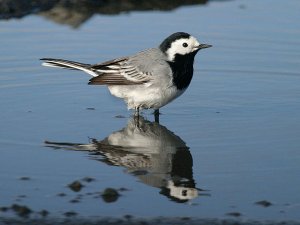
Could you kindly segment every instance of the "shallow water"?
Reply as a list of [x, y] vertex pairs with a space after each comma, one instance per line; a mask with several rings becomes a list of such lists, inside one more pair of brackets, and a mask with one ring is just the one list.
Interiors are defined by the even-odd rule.
[[[74, 211], [81, 217], [95, 217], [132, 215], [138, 217], [174, 216], [204, 218], [231, 218], [227, 213], [238, 212], [243, 219], [300, 220], [299, 174], [300, 170], [300, 112], [300, 4], [297, 0], [285, 1], [252, 0], [248, 1], [212, 1], [204, 5], [181, 7], [169, 12], [157, 11], [133, 12], [111, 16], [98, 14], [81, 24], [77, 29], [51, 21], [42, 14], [32, 14], [20, 19], [0, 20], [0, 101], [1, 105], [0, 116], [0, 206], [26, 205], [35, 212], [31, 216], [38, 217], [37, 211], [46, 210], [54, 217], [63, 217], [65, 212]], [[161, 110], [160, 125], [153, 123], [152, 112], [145, 111], [141, 119], [142, 129], [132, 126], [132, 119], [123, 102], [110, 96], [106, 88], [86, 85], [89, 78], [84, 73], [41, 67], [38, 59], [44, 57], [54, 57], [93, 63], [133, 53], [142, 49], [158, 45], [163, 38], [175, 31], [186, 31], [199, 38], [202, 42], [212, 44], [213, 48], [201, 51], [196, 57], [194, 79], [184, 95]], [[108, 187], [118, 190], [121, 196], [111, 199], [102, 198], [101, 193]], [[72, 191], [67, 185], [78, 179], [85, 186], [78, 192]], [[266, 201], [272, 204], [267, 208], [255, 202]], [[15, 215], [9, 211], [0, 213], [4, 217]], [[85, 177], [94, 178], [92, 182], [83, 181]]]

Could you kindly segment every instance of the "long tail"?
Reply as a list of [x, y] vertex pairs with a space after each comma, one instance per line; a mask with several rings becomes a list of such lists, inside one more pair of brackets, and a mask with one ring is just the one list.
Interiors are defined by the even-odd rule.
[[43, 67], [44, 66], [62, 68], [67, 69], [71, 69], [80, 70], [85, 72], [93, 76], [94, 77], [98, 76], [100, 74], [98, 74], [92, 69], [90, 64], [86, 64], [77, 62], [60, 59], [44, 58], [40, 59], [45, 62], [42, 63]]

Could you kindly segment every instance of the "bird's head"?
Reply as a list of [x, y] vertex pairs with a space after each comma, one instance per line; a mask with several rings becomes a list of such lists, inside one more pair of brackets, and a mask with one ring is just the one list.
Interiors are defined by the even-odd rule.
[[212, 47], [212, 45], [204, 44], [200, 44], [198, 40], [194, 37], [187, 33], [183, 32], [178, 32], [173, 34], [168, 37], [161, 43], [159, 47], [161, 51], [165, 53], [167, 56], [169, 62], [174, 61], [176, 55], [182, 55], [180, 56], [188, 55], [193, 54], [191, 55], [196, 55], [199, 50], [202, 49]]

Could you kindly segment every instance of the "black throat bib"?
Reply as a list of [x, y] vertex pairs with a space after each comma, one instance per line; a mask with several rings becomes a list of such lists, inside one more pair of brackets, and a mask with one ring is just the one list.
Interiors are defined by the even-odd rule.
[[176, 54], [173, 62], [168, 61], [173, 73], [173, 82], [176, 87], [180, 90], [186, 89], [189, 85], [192, 79], [193, 75], [193, 68], [194, 58], [197, 52], [197, 51], [194, 52], [186, 55], [182, 55]]

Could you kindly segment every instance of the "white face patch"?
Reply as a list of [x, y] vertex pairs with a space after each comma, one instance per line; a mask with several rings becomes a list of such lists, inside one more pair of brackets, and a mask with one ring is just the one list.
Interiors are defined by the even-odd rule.
[[200, 45], [200, 44], [197, 40], [197, 39], [191, 36], [188, 38], [182, 38], [175, 41], [171, 44], [171, 46], [166, 52], [169, 61], [173, 61], [175, 57], [176, 54], [185, 55], [193, 52], [199, 49], [196, 47]]

